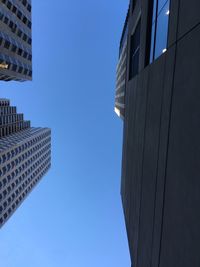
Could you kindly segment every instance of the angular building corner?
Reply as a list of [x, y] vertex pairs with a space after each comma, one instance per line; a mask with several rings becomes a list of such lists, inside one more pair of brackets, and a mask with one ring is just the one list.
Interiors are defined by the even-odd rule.
[[21, 81], [32, 80], [32, 34], [31, 27], [32, 29], [31, 14], [31, 0], [0, 0], [0, 80], [9, 81], [13, 80], [17, 81]]
[[23, 119], [23, 114], [18, 114], [15, 106], [10, 106], [9, 100], [5, 99], [0, 99], [0, 174], [0, 227], [6, 222], [17, 208], [23, 201], [25, 198], [37, 184], [49, 169], [51, 165], [51, 130], [48, 128], [39, 128], [31, 127], [30, 122]]
[[126, 84], [127, 64], [127, 49], [128, 29], [128, 21], [129, 11], [128, 9], [127, 15], [124, 26], [120, 42], [119, 55], [119, 57], [116, 72], [116, 81], [115, 100], [115, 109], [114, 109], [116, 114], [123, 119], [124, 119], [125, 107], [125, 92]]
[[200, 237], [200, 138], [200, 85], [200, 70], [199, 66], [200, 58], [200, 0], [130, 0], [130, 4], [122, 33], [119, 52], [119, 62], [117, 68], [117, 79], [115, 105], [115, 111], [123, 120], [124, 125], [122, 162], [121, 193], [132, 266], [137, 267], [200, 267], [199, 243]]

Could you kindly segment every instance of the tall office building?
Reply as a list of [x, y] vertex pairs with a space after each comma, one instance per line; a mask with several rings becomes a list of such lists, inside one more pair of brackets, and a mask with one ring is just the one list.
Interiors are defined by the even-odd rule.
[[30, 121], [24, 121], [23, 114], [17, 114], [16, 107], [10, 106], [9, 100], [4, 99], [0, 99], [0, 227], [6, 222], [17, 208], [49, 169], [51, 164], [51, 131], [47, 128], [34, 128], [30, 126]]
[[124, 124], [121, 192], [132, 265], [136, 267], [200, 267], [199, 243], [200, 239], [200, 121], [200, 10], [200, 0], [131, 0], [120, 44], [120, 53], [117, 71], [116, 103], [115, 110], [123, 119]]
[[31, 0], [0, 0], [0, 80], [8, 81], [13, 80], [19, 81], [32, 80], [32, 51], [31, 20]]

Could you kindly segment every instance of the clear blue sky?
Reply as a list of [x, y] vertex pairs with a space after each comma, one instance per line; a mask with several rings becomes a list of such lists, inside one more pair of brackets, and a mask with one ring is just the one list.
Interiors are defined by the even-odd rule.
[[3, 228], [0, 232], [0, 263], [2, 267], [130, 267], [130, 261], [120, 195], [121, 155], [122, 147], [122, 121], [113, 113], [114, 107], [115, 73], [118, 54], [118, 45], [128, 5], [128, 0], [100, 0], [63, 0], [59, 1], [49, 0], [33, 0], [33, 82], [18, 83], [14, 82], [0, 83], [0, 96], [11, 99], [11, 103], [17, 106], [19, 112], [25, 113], [25, 118], [31, 120], [33, 126], [47, 126], [52, 128], [52, 168]]

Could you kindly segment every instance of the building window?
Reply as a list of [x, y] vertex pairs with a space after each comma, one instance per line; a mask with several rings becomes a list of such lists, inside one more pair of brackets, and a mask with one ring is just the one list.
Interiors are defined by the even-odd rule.
[[126, 18], [122, 34], [120, 42], [119, 56], [119, 58], [124, 47], [127, 40], [128, 34], [128, 23], [129, 15], [130, 7], [129, 7]]
[[130, 57], [130, 63], [129, 70], [130, 68], [129, 75], [129, 79], [132, 79], [136, 74], [137, 76], [139, 68], [139, 64], [140, 46], [140, 34], [141, 24], [141, 20], [139, 20], [139, 21], [135, 30], [135, 31], [131, 37]]
[[30, 13], [31, 11], [31, 6], [32, 5], [28, 4], [27, 9]]
[[10, 42], [6, 40], [4, 44], [4, 47], [8, 49], [9, 49], [10, 45]]
[[119, 56], [120, 56], [123, 49], [125, 43], [127, 39], [128, 33], [128, 25], [125, 25], [127, 26], [123, 29], [125, 30], [123, 33], [120, 45]]
[[150, 63], [151, 63], [167, 50], [168, 29], [170, 9], [170, 0], [154, 0], [153, 5], [152, 19], [151, 30], [151, 34], [150, 55]]

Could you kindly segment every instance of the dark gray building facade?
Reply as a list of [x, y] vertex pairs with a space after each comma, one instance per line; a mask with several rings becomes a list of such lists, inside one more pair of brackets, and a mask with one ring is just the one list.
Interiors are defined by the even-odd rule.
[[31, 0], [0, 0], [0, 80], [9, 81], [11, 80], [20, 81], [32, 80], [32, 37], [31, 30], [32, 26], [31, 19]]
[[51, 163], [51, 130], [47, 128], [35, 128], [30, 126], [30, 121], [24, 121], [23, 114], [18, 114], [16, 108], [17, 107], [10, 106], [10, 101], [6, 99], [0, 99], [0, 228], [6, 222], [44, 175], [49, 170]]
[[115, 107], [118, 114], [123, 118], [124, 124], [121, 192], [128, 238], [132, 267], [200, 267], [199, 243], [200, 239], [200, 102], [200, 0], [194, 0], [131, 0], [130, 5], [120, 44], [120, 54], [117, 72], [116, 103]]

